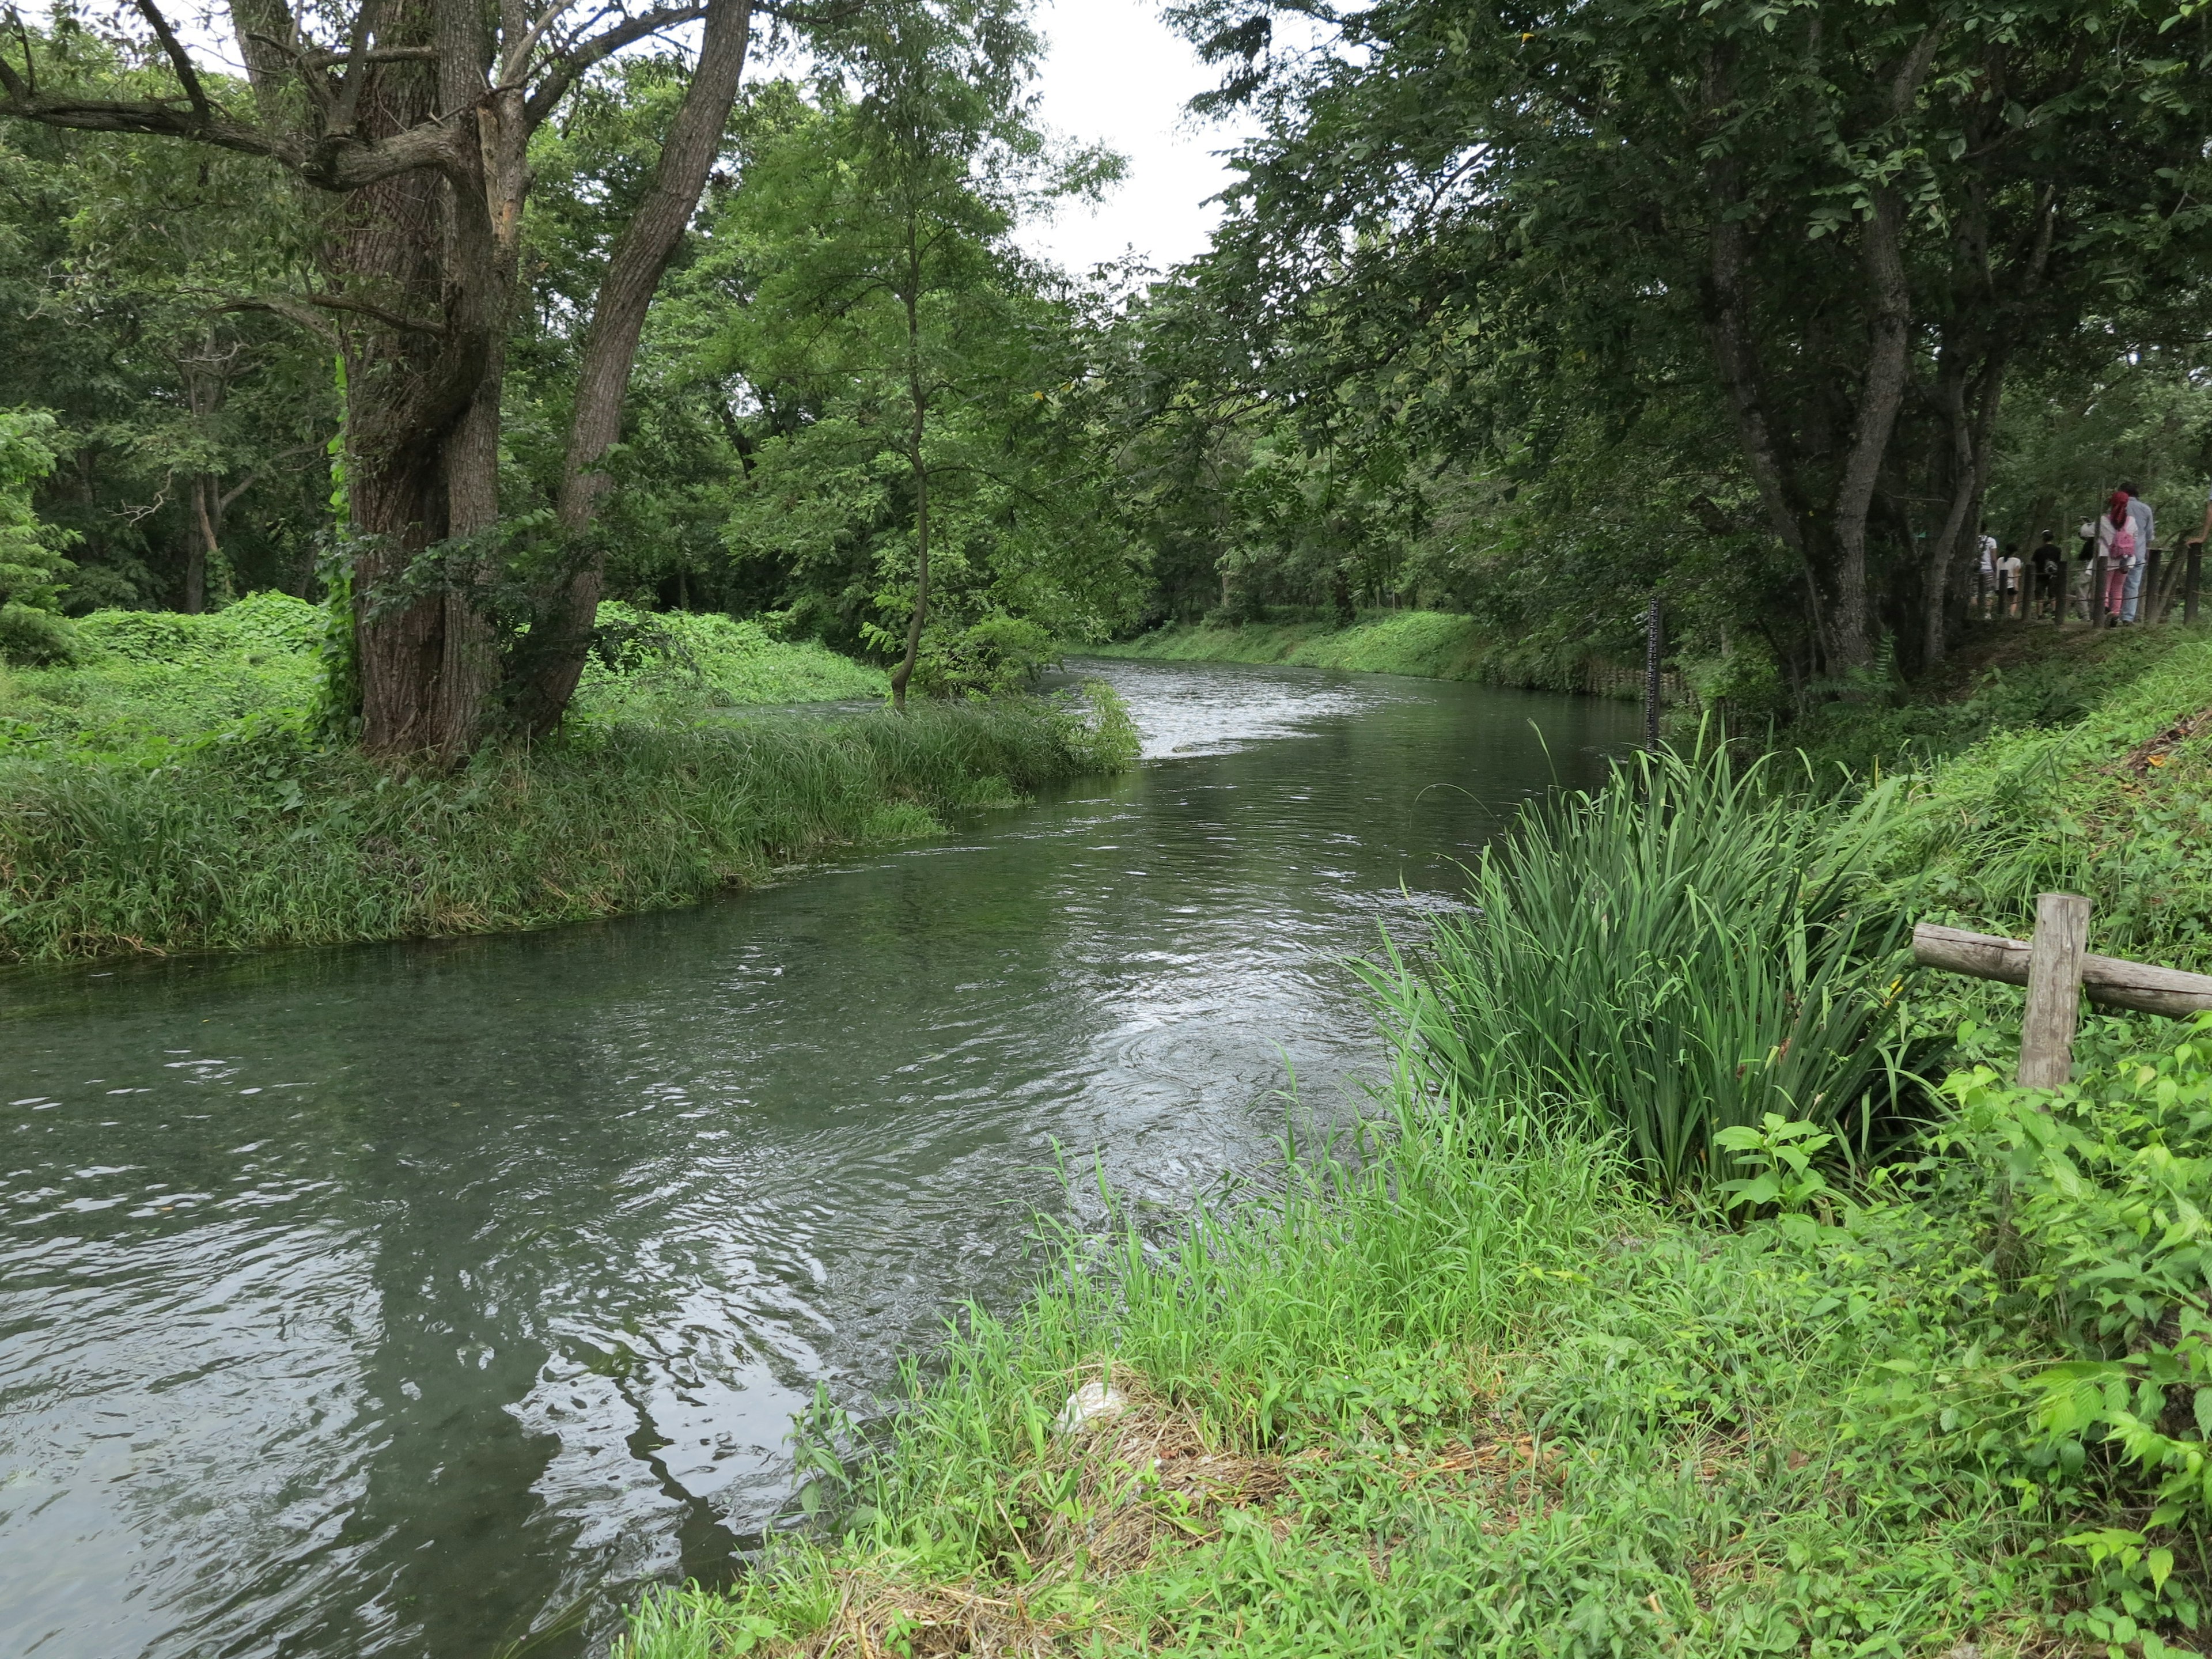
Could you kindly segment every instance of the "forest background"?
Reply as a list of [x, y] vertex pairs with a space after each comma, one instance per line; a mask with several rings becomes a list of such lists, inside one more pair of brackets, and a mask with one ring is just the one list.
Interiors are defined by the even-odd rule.
[[1241, 111], [1249, 130], [1213, 249], [1176, 270], [1060, 270], [1020, 251], [1019, 227], [1113, 185], [1116, 158], [1050, 136], [1032, 92], [1039, 44], [1021, 0], [545, 9], [434, 0], [294, 11], [252, 0], [198, 22], [248, 70], [231, 77], [139, 3], [11, 19], [1, 64], [0, 276], [0, 495], [15, 502], [0, 575], [0, 650], [19, 663], [68, 657], [70, 616], [100, 608], [204, 610], [271, 587], [334, 607], [325, 720], [376, 750], [463, 756], [492, 736], [557, 725], [589, 653], [621, 644], [598, 604], [726, 612], [889, 665], [896, 690], [984, 691], [1018, 684], [1058, 649], [1160, 623], [1425, 606], [1470, 613], [1531, 683], [1578, 684], [1589, 659], [1627, 653], [1655, 594], [1692, 681], [1753, 715], [1793, 715], [1937, 665], [1964, 629], [1976, 535], [2063, 540], [2124, 475], [2153, 499], [2170, 545], [2194, 524], [2212, 459], [2204, 94], [2212, 24], [2194, 5], [1718, 3], [1611, 0], [1592, 8], [1207, 0], [1168, 9], [1223, 77], [1200, 112]]

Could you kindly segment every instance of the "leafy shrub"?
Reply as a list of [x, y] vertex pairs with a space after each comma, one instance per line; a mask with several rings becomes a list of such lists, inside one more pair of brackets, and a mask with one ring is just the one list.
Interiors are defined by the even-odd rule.
[[1987, 1313], [1963, 1331], [1952, 1375], [1893, 1379], [1891, 1399], [1938, 1421], [1963, 1454], [1990, 1468], [2025, 1510], [2049, 1512], [2089, 1571], [2086, 1604], [2066, 1621], [2075, 1635], [2159, 1649], [2153, 1626], [2169, 1620], [2193, 1630], [2201, 1618], [2206, 1531], [2212, 1524], [2212, 1015], [2203, 1016], [2168, 1047], [2143, 1053], [2129, 1043], [2136, 1029], [2116, 1019], [2093, 1024], [2075, 1082], [2051, 1092], [2008, 1087], [1985, 1065], [1957, 1073], [1945, 1085], [1957, 1114], [1933, 1136], [1915, 1174], [1926, 1211], [1960, 1215], [1984, 1237], [1996, 1276]]
[[1429, 1087], [1449, 1099], [1505, 1098], [1532, 1104], [1585, 1133], [1622, 1134], [1644, 1175], [1671, 1194], [1737, 1162], [1720, 1132], [1776, 1116], [1866, 1135], [1873, 1114], [1895, 1099], [1903, 1057], [1886, 989], [1897, 971], [1897, 925], [1854, 908], [1871, 844], [1887, 830], [1897, 792], [1888, 787], [1828, 814], [1774, 787], [1763, 767], [1736, 773], [1720, 754], [1665, 750], [1626, 762], [1598, 792], [1530, 805], [1470, 872], [1471, 913], [1438, 923], [1431, 948], [1413, 970], [1399, 962], [1375, 980]]

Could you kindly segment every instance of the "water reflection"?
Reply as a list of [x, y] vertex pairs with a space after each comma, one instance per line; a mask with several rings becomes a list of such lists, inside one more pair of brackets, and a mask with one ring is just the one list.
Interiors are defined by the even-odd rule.
[[1140, 1198], [1170, 1206], [1268, 1155], [1286, 1059], [1324, 1110], [1375, 1055], [1342, 957], [1451, 890], [1454, 868], [1525, 793], [1593, 775], [1597, 750], [1630, 738], [1632, 714], [1612, 706], [1430, 684], [1277, 671], [1115, 664], [1154, 760], [1133, 775], [701, 910], [513, 938], [200, 961], [0, 980], [0, 1088], [9, 1143], [0, 1187], [0, 1650], [67, 1659], [126, 1655], [481, 1654], [586, 1601], [596, 1640], [639, 1583], [679, 1571], [710, 1576], [786, 1502], [784, 1431], [817, 1381], [863, 1406], [963, 1297], [1007, 1303], [1028, 1275], [1028, 1218], [1065, 1202], [1051, 1171], [1059, 1148]]

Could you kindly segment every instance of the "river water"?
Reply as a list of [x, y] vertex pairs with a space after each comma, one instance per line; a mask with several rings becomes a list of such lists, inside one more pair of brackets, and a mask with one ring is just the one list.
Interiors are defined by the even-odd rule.
[[861, 1410], [891, 1388], [898, 1352], [930, 1343], [963, 1299], [1010, 1304], [1031, 1272], [1031, 1218], [1084, 1214], [1054, 1160], [1170, 1209], [1272, 1157], [1294, 1066], [1304, 1112], [1338, 1115], [1379, 1055], [1345, 957], [1449, 900], [1455, 866], [1531, 791], [1589, 781], [1635, 725], [1626, 706], [1419, 681], [1246, 667], [1090, 664], [1123, 691], [1146, 739], [1138, 770], [694, 910], [519, 935], [0, 977], [0, 1653], [52, 1659], [392, 1655], [475, 1659], [562, 1622], [532, 1653], [600, 1649], [642, 1584], [684, 1575], [726, 1578], [734, 1550], [789, 1506], [787, 1425], [819, 1382]]

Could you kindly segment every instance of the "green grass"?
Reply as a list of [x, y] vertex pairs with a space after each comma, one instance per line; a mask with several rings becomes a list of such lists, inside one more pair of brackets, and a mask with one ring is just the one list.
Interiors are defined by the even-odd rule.
[[1909, 781], [1910, 810], [1881, 846], [1880, 866], [1893, 891], [1916, 893], [1920, 917], [2026, 936], [2038, 891], [2081, 891], [2094, 901], [2091, 948], [2198, 970], [2212, 969], [2212, 637], [2172, 629], [2136, 659], [2080, 694], [2087, 710], [2063, 725], [2003, 724], [1971, 749], [1929, 765]]
[[[1318, 1156], [1292, 1164], [1282, 1197], [1205, 1214], [1177, 1241], [1069, 1242], [1058, 1269], [1009, 1321], [971, 1310], [851, 1478], [816, 1444], [805, 1452], [840, 1525], [791, 1539], [733, 1589], [657, 1595], [637, 1613], [622, 1659], [834, 1653], [1687, 1656], [1943, 1654], [1964, 1640], [1997, 1654], [2083, 1650], [2076, 1638], [2182, 1635], [2191, 1583], [2100, 1582], [2076, 1528], [2141, 1527], [2145, 1483], [2112, 1464], [2096, 1436], [2044, 1431], [2029, 1415], [2034, 1374], [2078, 1352], [2035, 1293], [2078, 1233], [2014, 1230], [2010, 1272], [1990, 1255], [2003, 1210], [2001, 1142], [2037, 1109], [2002, 1099], [1948, 1185], [1917, 1171], [1736, 1230], [1708, 1212], [1650, 1201], [1611, 1141], [1556, 1136], [1494, 1099], [1442, 1109], [1401, 1077], [1387, 1113], [1352, 1160]], [[1054, 1422], [1079, 1384], [1110, 1379], [1127, 1401], [1120, 1415], [1079, 1434]]]
[[455, 777], [413, 775], [309, 738], [322, 612], [283, 595], [261, 594], [209, 617], [104, 611], [77, 623], [78, 657], [68, 666], [0, 673], [0, 963], [368, 940], [526, 927], [685, 903], [830, 848], [934, 833], [948, 811], [1011, 802], [1050, 781], [1126, 766], [1136, 746], [1123, 710], [1098, 688], [1085, 704], [1020, 701], [835, 716], [750, 707], [879, 696], [884, 676], [820, 647], [771, 641], [755, 625], [718, 617], [645, 617], [609, 605], [617, 666], [592, 664], [560, 736], [531, 749], [488, 749]]
[[[296, 721], [313, 706], [321, 678], [316, 648], [324, 624], [320, 609], [280, 593], [264, 592], [210, 615], [113, 611], [96, 612], [73, 623], [75, 658], [64, 665], [0, 669], [0, 755], [125, 755], [147, 760], [251, 719]], [[717, 615], [645, 614], [612, 603], [601, 607], [600, 619], [617, 644], [614, 668], [595, 657], [587, 665], [573, 709], [579, 720], [688, 720], [745, 707], [882, 697], [889, 686], [885, 673], [813, 643], [773, 640], [757, 624]]]
[[1138, 659], [1273, 663], [1559, 690], [1610, 688], [1618, 677], [1605, 665], [1535, 652], [1483, 636], [1472, 618], [1442, 611], [1372, 612], [1347, 629], [1327, 621], [1255, 623], [1236, 627], [1170, 625], [1128, 643], [1085, 648], [1092, 654]]
[[534, 750], [487, 751], [453, 778], [396, 773], [350, 751], [319, 749], [290, 726], [270, 726], [201, 741], [159, 765], [68, 757], [0, 760], [0, 961], [39, 962], [128, 952], [240, 949], [506, 930], [684, 904], [836, 846], [933, 833], [948, 811], [1011, 802], [1047, 781], [1125, 765], [1132, 746], [1117, 706], [1096, 702], [1091, 710], [1031, 702], [821, 718], [785, 716], [671, 726], [592, 721]]
[[1784, 734], [1787, 743], [1812, 755], [1820, 767], [1842, 766], [1858, 773], [1924, 766], [2008, 732], [2066, 726], [2079, 721], [2176, 653], [2190, 656], [2204, 640], [2202, 631], [2173, 626], [2096, 629], [2008, 622], [1976, 623], [1936, 674], [1885, 700], [1838, 701], [1822, 706]]

